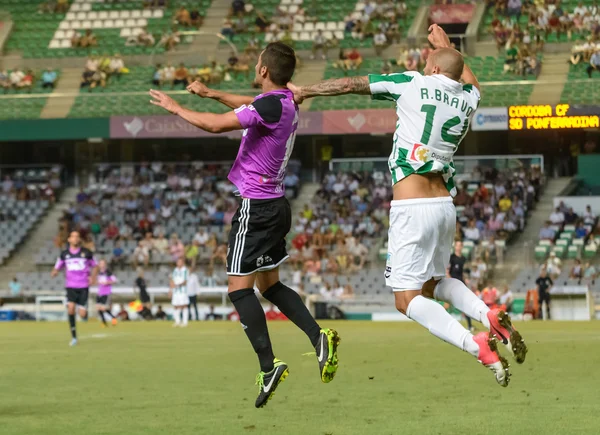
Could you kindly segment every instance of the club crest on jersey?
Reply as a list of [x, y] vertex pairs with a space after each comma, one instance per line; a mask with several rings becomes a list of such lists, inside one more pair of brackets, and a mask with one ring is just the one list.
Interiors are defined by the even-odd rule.
[[423, 162], [423, 163], [427, 162], [429, 155], [429, 149], [424, 146], [420, 144], [414, 144], [413, 147], [412, 151], [409, 158], [410, 160], [415, 161]]

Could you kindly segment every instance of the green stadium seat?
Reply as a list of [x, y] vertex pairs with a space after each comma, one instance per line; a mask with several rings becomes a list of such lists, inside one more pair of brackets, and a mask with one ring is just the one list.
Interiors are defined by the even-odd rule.
[[580, 247], [575, 245], [572, 245], [568, 247], [567, 256], [567, 258], [572, 259], [578, 258], [580, 254]]
[[535, 247], [535, 256], [536, 260], [541, 261], [545, 260], [548, 255], [549, 251], [549, 247], [547, 246], [541, 246], [539, 245]]

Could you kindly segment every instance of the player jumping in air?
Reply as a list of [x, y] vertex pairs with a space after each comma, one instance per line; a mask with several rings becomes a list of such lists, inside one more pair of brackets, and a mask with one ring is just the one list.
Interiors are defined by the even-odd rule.
[[109, 316], [111, 319], [112, 326], [116, 326], [118, 322], [116, 318], [111, 311], [111, 303], [112, 285], [118, 281], [117, 279], [107, 267], [107, 264], [105, 260], [100, 260], [98, 266], [98, 274], [97, 278], [98, 290], [96, 301], [98, 312], [103, 324], [103, 328], [107, 326], [105, 315]]
[[170, 276], [170, 289], [169, 294], [172, 299], [171, 302], [174, 308], [174, 312], [173, 316], [175, 321], [173, 325], [175, 327], [179, 326], [184, 327], [188, 326], [189, 313], [188, 309], [189, 302], [188, 289], [187, 287], [188, 283], [189, 271], [185, 265], [185, 260], [182, 258], [178, 258], [176, 262], [176, 266], [173, 270]]
[[[455, 194], [453, 155], [468, 130], [470, 120], [479, 103], [480, 97], [479, 83], [459, 52], [451, 48], [448, 36], [438, 25], [431, 25], [429, 39], [435, 49], [428, 58], [423, 75], [416, 72], [335, 79], [308, 86], [297, 87], [290, 83], [297, 102], [316, 96], [332, 96], [351, 93], [369, 95], [376, 99], [395, 101], [398, 119], [389, 163], [393, 184], [393, 200], [391, 204], [387, 265], [385, 270], [386, 284], [394, 289], [395, 303], [398, 310], [428, 329], [435, 336], [471, 354], [494, 372], [498, 384], [507, 387], [509, 380], [508, 362], [498, 354], [495, 337], [504, 342], [519, 364], [524, 361], [527, 349], [520, 335], [513, 327], [507, 314], [498, 310], [491, 310], [459, 280], [445, 277], [445, 270], [450, 257], [455, 233], [456, 213], [452, 198]], [[452, 304], [468, 316], [481, 322], [490, 330], [474, 336], [447, 312], [434, 298]]]
[[95, 276], [97, 272], [97, 265], [92, 252], [85, 248], [80, 246], [81, 240], [79, 232], [75, 231], [70, 233], [68, 240], [69, 247], [61, 253], [51, 273], [51, 277], [56, 277], [61, 269], [65, 268], [65, 283], [67, 299], [67, 307], [68, 317], [72, 338], [70, 345], [73, 346], [77, 345], [75, 308], [78, 307], [80, 318], [86, 318], [87, 314], [87, 307], [89, 292], [89, 287], [91, 283], [95, 282]]
[[235, 110], [221, 115], [193, 112], [180, 106], [164, 93], [152, 90], [153, 103], [179, 116], [199, 128], [214, 133], [236, 130], [244, 130], [239, 151], [228, 178], [239, 189], [240, 205], [233, 218], [228, 247], [227, 265], [229, 297], [240, 317], [240, 321], [259, 359], [260, 371], [257, 377], [259, 393], [255, 403], [256, 408], [264, 406], [288, 374], [288, 364], [274, 357], [264, 311], [254, 291], [255, 285], [266, 299], [278, 307], [280, 311], [306, 333], [316, 351], [321, 382], [331, 382], [338, 368], [337, 347], [340, 340], [337, 331], [320, 328], [296, 292], [279, 281], [279, 265], [288, 258], [285, 238], [291, 227], [291, 208], [284, 194], [283, 182], [288, 161], [292, 153], [298, 122], [298, 110], [292, 92], [285, 87], [295, 71], [296, 58], [293, 49], [282, 43], [269, 43], [259, 57], [255, 70], [255, 80], [262, 88], [263, 93], [256, 97], [234, 95], [212, 90], [198, 82], [192, 83], [187, 90], [201, 97], [214, 99]]

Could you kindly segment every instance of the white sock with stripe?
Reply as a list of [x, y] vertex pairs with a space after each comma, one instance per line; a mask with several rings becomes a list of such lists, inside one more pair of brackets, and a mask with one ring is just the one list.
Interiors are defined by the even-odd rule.
[[183, 326], [187, 326], [188, 325], [189, 315], [189, 310], [185, 306], [182, 310], [183, 322]]
[[412, 299], [408, 306], [406, 315], [429, 330], [435, 336], [477, 357], [479, 354], [479, 347], [472, 337], [474, 336], [455, 319], [438, 303], [432, 300], [419, 295]]
[[181, 309], [177, 308], [175, 308], [173, 312], [173, 317], [176, 325], [179, 325], [181, 322]]
[[490, 325], [487, 314], [490, 310], [484, 302], [480, 299], [463, 283], [459, 280], [454, 278], [442, 278], [436, 286], [434, 292], [434, 298], [441, 301], [446, 302], [450, 304], [469, 317], [482, 323], [489, 330]]

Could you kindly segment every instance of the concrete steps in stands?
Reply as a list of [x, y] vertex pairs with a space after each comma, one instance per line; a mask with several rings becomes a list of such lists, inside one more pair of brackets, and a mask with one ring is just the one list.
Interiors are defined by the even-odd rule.
[[529, 101], [530, 104], [556, 104], [560, 99], [566, 81], [568, 76], [569, 66], [566, 56], [560, 52], [556, 54], [548, 54], [544, 55], [541, 72], [530, 96]]
[[[206, 58], [216, 58], [217, 52], [219, 48], [219, 40], [215, 35], [221, 32], [223, 21], [228, 15], [231, 5], [231, 1], [227, 0], [213, 0], [211, 6], [208, 10], [200, 30], [204, 34], [196, 35], [188, 49], [197, 53], [201, 53]], [[227, 49], [226, 53], [230, 52]]]
[[[80, 87], [82, 72], [82, 68], [66, 68], [62, 70], [56, 86], [41, 113], [41, 118], [63, 118], [67, 116], [70, 111]], [[52, 95], [69, 94], [65, 96], [54, 96]]]
[[8, 261], [4, 266], [0, 267], [0, 288], [5, 288], [10, 280], [19, 272], [34, 272], [37, 270], [34, 262], [34, 257], [38, 250], [41, 244], [51, 239], [57, 234], [58, 228], [58, 221], [62, 216], [64, 210], [68, 208], [69, 204], [75, 201], [77, 190], [76, 188], [66, 188], [59, 199], [50, 209], [48, 213], [42, 220], [33, 230], [24, 243]]

